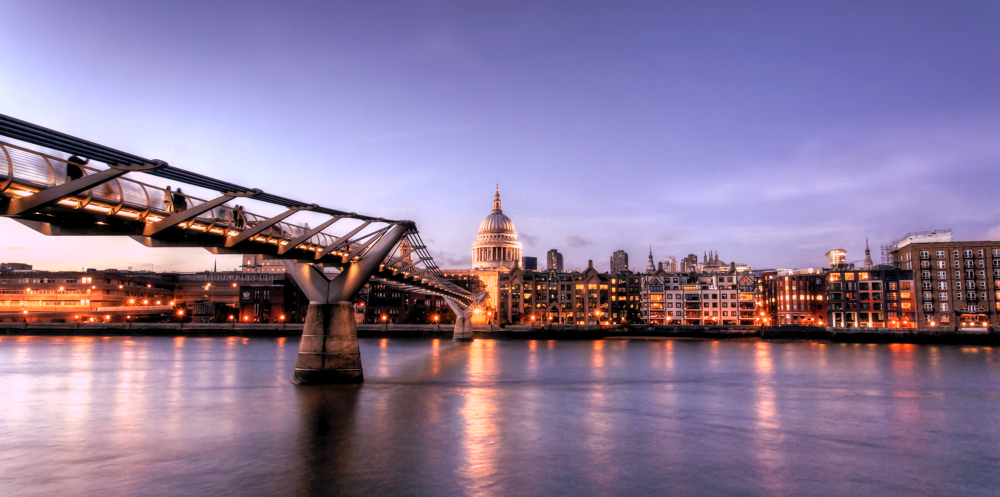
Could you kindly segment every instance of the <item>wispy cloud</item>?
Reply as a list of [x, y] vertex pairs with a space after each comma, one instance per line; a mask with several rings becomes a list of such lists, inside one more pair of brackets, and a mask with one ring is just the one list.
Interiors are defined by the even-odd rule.
[[540, 237], [534, 235], [530, 235], [525, 233], [522, 233], [518, 235], [520, 239], [522, 239], [528, 247], [536, 247], [540, 241]]
[[457, 255], [452, 253], [432, 251], [432, 255], [440, 268], [465, 268], [471, 266], [472, 261], [470, 255]]
[[585, 239], [576, 235], [567, 235], [567, 242], [568, 246], [573, 247], [585, 247], [593, 244], [592, 240]]

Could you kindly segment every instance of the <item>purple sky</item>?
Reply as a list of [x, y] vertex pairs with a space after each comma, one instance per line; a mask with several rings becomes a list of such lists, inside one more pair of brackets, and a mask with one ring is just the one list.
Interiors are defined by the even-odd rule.
[[[613, 250], [624, 248], [641, 271], [650, 243], [657, 260], [715, 249], [724, 258], [762, 267], [822, 266], [825, 251], [841, 246], [859, 261], [867, 235], [874, 247], [911, 231], [953, 227], [957, 239], [1000, 238], [997, 192], [1000, 161], [1000, 6], [999, 2], [580, 2], [407, 2], [106, 2], [8, 1], [1, 4], [0, 112], [171, 164], [306, 201], [374, 215], [415, 220], [442, 267], [468, 267], [475, 230], [490, 209], [494, 185], [500, 183], [506, 213], [513, 219], [529, 256], [559, 248], [569, 268], [583, 268], [589, 258], [603, 271]], [[0, 260], [31, 262], [43, 268], [114, 267], [156, 265], [156, 269], [201, 270], [211, 266], [214, 257], [201, 250], [151, 250], [130, 240], [45, 238], [4, 219]], [[235, 259], [219, 258], [220, 269], [238, 265]]]

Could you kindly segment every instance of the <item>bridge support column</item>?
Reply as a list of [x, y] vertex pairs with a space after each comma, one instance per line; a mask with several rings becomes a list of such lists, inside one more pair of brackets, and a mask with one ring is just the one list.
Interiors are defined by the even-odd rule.
[[363, 382], [363, 371], [361, 363], [353, 306], [350, 302], [338, 302], [331, 304], [310, 304], [307, 312], [293, 379], [294, 384], [339, 384]]
[[467, 309], [461, 308], [457, 302], [447, 298], [445, 300], [456, 316], [455, 327], [453, 334], [453, 341], [472, 341], [474, 334], [473, 325], [471, 319], [471, 312]]
[[348, 265], [339, 273], [324, 273], [323, 269], [314, 264], [283, 261], [287, 271], [310, 301], [306, 317], [293, 379], [293, 383], [301, 385], [351, 383], [363, 383], [363, 371], [361, 363], [352, 299], [374, 273], [391, 250], [407, 232], [407, 225], [396, 225], [383, 234], [362, 258]]

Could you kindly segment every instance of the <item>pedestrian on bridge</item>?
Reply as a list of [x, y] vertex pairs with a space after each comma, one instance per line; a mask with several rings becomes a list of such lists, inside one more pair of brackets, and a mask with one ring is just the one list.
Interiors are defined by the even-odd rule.
[[246, 225], [246, 220], [245, 213], [242, 206], [236, 205], [233, 213], [234, 219], [235, 227], [240, 230], [244, 229]]
[[167, 186], [163, 193], [163, 203], [165, 212], [170, 213], [174, 212], [173, 205], [173, 194], [170, 186]]
[[66, 170], [66, 177], [68, 181], [73, 181], [81, 178], [85, 175], [82, 166], [88, 163], [89, 159], [85, 160], [75, 155], [73, 155], [67, 159]]
[[181, 188], [178, 188], [173, 196], [173, 208], [175, 212], [179, 212], [183, 211], [187, 209], [187, 203], [186, 196], [184, 196]]

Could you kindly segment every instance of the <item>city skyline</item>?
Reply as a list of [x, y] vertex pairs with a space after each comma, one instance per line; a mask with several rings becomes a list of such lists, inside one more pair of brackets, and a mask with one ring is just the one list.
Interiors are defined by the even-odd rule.
[[[496, 182], [504, 189], [506, 211], [516, 223], [526, 256], [540, 257], [553, 247], [565, 255], [567, 269], [584, 269], [591, 258], [600, 269], [613, 251], [624, 248], [637, 266], [651, 243], [656, 261], [712, 248], [723, 258], [762, 267], [821, 267], [826, 250], [843, 248], [860, 261], [866, 236], [874, 248], [912, 231], [953, 228], [957, 239], [1000, 239], [995, 207], [985, 204], [990, 182], [970, 180], [991, 172], [1000, 156], [996, 53], [1000, 37], [992, 28], [998, 9], [992, 4], [885, 4], [881, 6], [807, 6], [778, 2], [752, 8], [731, 4], [570, 8], [566, 3], [492, 10], [482, 5], [400, 4], [393, 9], [362, 5], [317, 6], [273, 10], [263, 5], [160, 6], [11, 3], [3, 7], [8, 17], [24, 20], [0, 34], [0, 45], [10, 57], [0, 68], [6, 114], [186, 168], [327, 205], [416, 221], [442, 267], [470, 267], [469, 249]], [[0, 248], [0, 259], [68, 269], [80, 267], [195, 270], [238, 265], [199, 249], [147, 249], [130, 240], [46, 238], [8, 220], [9, 235]], [[28, 26], [44, 26], [68, 36], [37, 36]], [[133, 37], [121, 44], [119, 26], [140, 26]]]

